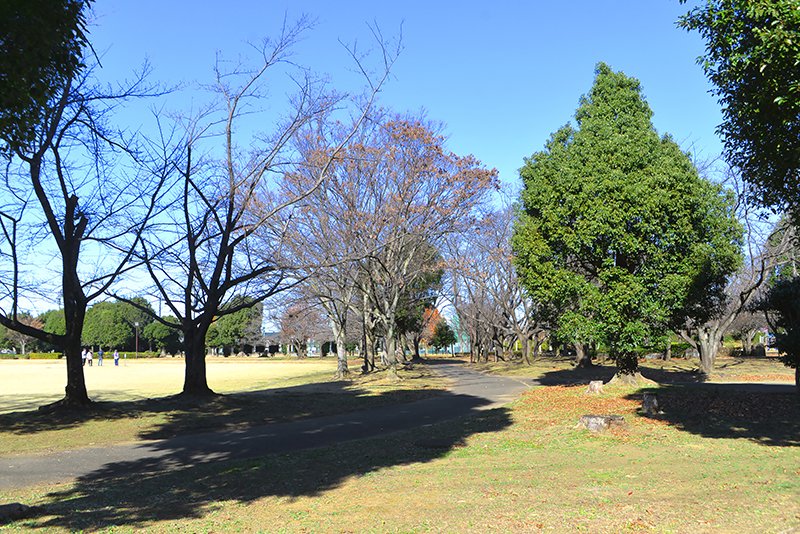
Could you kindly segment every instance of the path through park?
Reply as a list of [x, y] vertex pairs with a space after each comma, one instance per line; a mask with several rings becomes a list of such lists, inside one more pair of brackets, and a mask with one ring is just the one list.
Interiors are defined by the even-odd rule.
[[103, 471], [139, 470], [140, 466], [148, 463], [161, 469], [214, 461], [253, 458], [267, 454], [319, 447], [343, 441], [374, 437], [398, 431], [419, 428], [446, 420], [466, 416], [507, 403], [534, 384], [532, 380], [485, 375], [456, 363], [436, 363], [435, 369], [453, 382], [449, 392], [443, 395], [411, 403], [386, 406], [370, 410], [263, 426], [240, 431], [228, 431], [176, 437], [172, 439], [76, 450], [47, 455], [15, 456], [0, 458], [0, 490], [18, 488], [36, 484], [65, 482]]

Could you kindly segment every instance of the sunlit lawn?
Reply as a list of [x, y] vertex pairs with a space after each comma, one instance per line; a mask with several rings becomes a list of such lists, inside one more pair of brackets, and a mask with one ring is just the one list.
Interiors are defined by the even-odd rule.
[[[584, 385], [534, 388], [512, 405], [466, 419], [375, 439], [249, 461], [220, 463], [173, 471], [150, 468], [136, 477], [136, 485], [129, 484], [130, 474], [97, 473], [73, 484], [0, 493], [0, 502], [16, 501], [43, 506], [39, 516], [10, 525], [11, 531], [19, 529], [184, 532], [262, 531], [270, 532], [794, 532], [800, 525], [800, 406], [794, 394], [709, 393], [699, 389], [667, 386], [657, 389], [665, 414], [651, 419], [639, 414], [641, 390], [608, 387], [602, 396], [586, 395]], [[626, 428], [596, 435], [576, 426], [577, 418], [586, 413], [619, 414], [626, 418]]]
[[[184, 367], [181, 359], [128, 360], [116, 367], [107, 360], [104, 366], [85, 367], [84, 371], [90, 396], [98, 402], [90, 408], [73, 413], [40, 413], [36, 407], [59, 399], [66, 379], [63, 361], [0, 361], [0, 455], [46, 452], [148, 439], [159, 439], [187, 433], [230, 429], [370, 408], [393, 402], [405, 402], [436, 395], [445, 387], [445, 382], [423, 368], [403, 372], [401, 382], [387, 379], [382, 372], [363, 377], [355, 373], [351, 381], [333, 380], [336, 364], [334, 359], [283, 360], [214, 358], [208, 361], [207, 371], [210, 387], [223, 395], [202, 401], [174, 397], [182, 385]], [[353, 371], [357, 371], [359, 362], [352, 361]]]

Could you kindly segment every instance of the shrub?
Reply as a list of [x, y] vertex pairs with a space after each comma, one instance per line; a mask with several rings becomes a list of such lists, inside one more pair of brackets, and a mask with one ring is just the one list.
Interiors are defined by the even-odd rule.
[[51, 352], [49, 353], [30, 353], [25, 356], [25, 358], [33, 360], [53, 360], [62, 358], [62, 353], [58, 352]]

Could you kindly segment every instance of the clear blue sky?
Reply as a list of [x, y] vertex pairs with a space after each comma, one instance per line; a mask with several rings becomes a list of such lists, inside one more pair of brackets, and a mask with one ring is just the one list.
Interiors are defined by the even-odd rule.
[[352, 62], [336, 40], [371, 44], [367, 23], [377, 23], [386, 35], [397, 34], [402, 23], [404, 48], [380, 103], [399, 112], [425, 109], [430, 119], [445, 122], [450, 149], [459, 154], [472, 153], [490, 167], [497, 167], [504, 182], [516, 183], [523, 158], [542, 148], [550, 133], [572, 119], [579, 97], [591, 87], [594, 67], [599, 60], [640, 80], [654, 115], [654, 124], [660, 133], [670, 133], [684, 148], [710, 158], [722, 150], [714, 129], [721, 119], [718, 104], [708, 92], [710, 86], [695, 60], [703, 48], [699, 37], [677, 28], [674, 21], [688, 8], [675, 0], [611, 0], [458, 2], [437, 0], [394, 2], [367, 1], [199, 0], [96, 0], [91, 41], [102, 57], [105, 79], [123, 78], [147, 57], [154, 68], [153, 80], [171, 83], [182, 81], [210, 82], [216, 51], [231, 59], [249, 53], [247, 44], [276, 33], [285, 15], [292, 19], [305, 12], [317, 19], [317, 26], [297, 48], [296, 61], [331, 76], [332, 81], [351, 79]]

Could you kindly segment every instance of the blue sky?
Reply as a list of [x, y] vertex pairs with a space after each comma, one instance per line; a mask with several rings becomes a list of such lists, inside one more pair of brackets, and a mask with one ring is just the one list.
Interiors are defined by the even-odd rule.
[[[154, 69], [151, 80], [169, 83], [210, 81], [216, 51], [231, 59], [250, 54], [247, 44], [275, 34], [285, 16], [292, 20], [304, 12], [316, 18], [317, 24], [296, 50], [295, 61], [327, 75], [346, 89], [353, 79], [351, 61], [337, 40], [371, 45], [368, 23], [377, 23], [386, 35], [398, 34], [402, 23], [404, 49], [379, 102], [397, 112], [426, 110], [429, 119], [445, 122], [449, 148], [459, 154], [473, 153], [488, 166], [497, 168], [504, 183], [516, 183], [523, 158], [542, 148], [550, 134], [572, 118], [580, 96], [591, 88], [595, 63], [601, 61], [640, 80], [654, 115], [654, 124], [660, 133], [670, 133], [685, 148], [708, 158], [718, 154], [722, 146], [714, 130], [721, 119], [719, 107], [695, 58], [704, 50], [699, 37], [675, 27], [675, 20], [688, 8], [675, 0], [613, 0], [456, 2], [452, 1], [326, 1], [232, 0], [224, 2], [176, 0], [96, 0], [91, 42], [102, 57], [104, 79], [124, 78], [147, 57]], [[184, 91], [169, 105], [181, 107], [192, 95]]]

